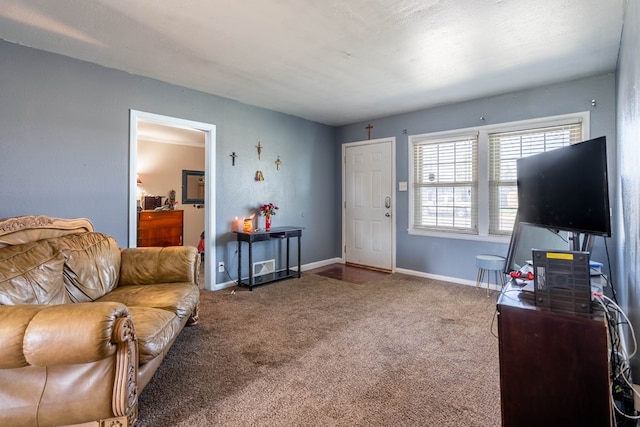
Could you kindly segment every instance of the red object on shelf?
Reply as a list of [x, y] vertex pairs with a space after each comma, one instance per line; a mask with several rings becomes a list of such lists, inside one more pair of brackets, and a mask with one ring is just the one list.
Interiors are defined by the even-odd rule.
[[527, 273], [519, 271], [513, 271], [509, 274], [511, 278], [512, 278], [528, 280], [533, 280], [535, 275], [531, 272], [527, 272]]

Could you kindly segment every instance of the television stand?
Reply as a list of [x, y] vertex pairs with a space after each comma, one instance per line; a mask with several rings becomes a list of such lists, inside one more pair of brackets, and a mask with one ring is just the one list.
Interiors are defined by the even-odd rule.
[[502, 418], [502, 427], [555, 426], [612, 426], [609, 381], [609, 368], [606, 323], [602, 313], [580, 316], [555, 312], [539, 308], [520, 295], [521, 290], [509, 283], [499, 298], [497, 306], [498, 316], [499, 353]]
[[591, 252], [593, 245], [595, 241], [595, 237], [593, 234], [576, 232], [570, 232], [569, 237], [571, 244], [571, 250], [578, 252]]

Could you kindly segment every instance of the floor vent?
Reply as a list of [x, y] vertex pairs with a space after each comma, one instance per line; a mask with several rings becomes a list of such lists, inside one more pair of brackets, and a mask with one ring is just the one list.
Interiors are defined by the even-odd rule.
[[253, 276], [255, 277], [273, 273], [275, 272], [275, 259], [270, 259], [272, 260], [267, 260], [253, 263]]

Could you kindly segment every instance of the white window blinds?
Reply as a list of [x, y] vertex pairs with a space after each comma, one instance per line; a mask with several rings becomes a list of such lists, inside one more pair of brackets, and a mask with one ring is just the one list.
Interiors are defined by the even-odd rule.
[[413, 228], [420, 229], [469, 233], [477, 233], [477, 180], [478, 134], [474, 133], [443, 138], [429, 139], [417, 137], [412, 140], [413, 170]]
[[579, 120], [575, 122], [559, 125], [504, 132], [489, 133], [489, 233], [496, 235], [508, 235], [512, 231], [518, 207], [517, 194], [517, 159], [562, 147], [582, 140], [582, 124]]

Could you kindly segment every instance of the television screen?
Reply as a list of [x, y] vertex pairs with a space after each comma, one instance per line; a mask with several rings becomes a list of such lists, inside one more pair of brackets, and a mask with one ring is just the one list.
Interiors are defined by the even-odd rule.
[[605, 136], [586, 141], [535, 155], [517, 159], [518, 215], [520, 221], [556, 229], [606, 236], [611, 236], [610, 216], [608, 192], [606, 143]]

